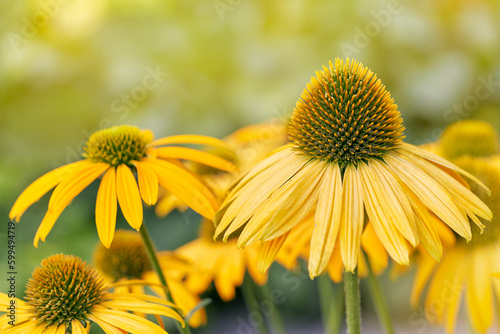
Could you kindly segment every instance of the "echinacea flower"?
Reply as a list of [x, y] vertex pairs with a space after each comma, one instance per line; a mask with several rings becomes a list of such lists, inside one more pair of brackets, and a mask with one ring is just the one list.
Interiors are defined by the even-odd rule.
[[[500, 222], [497, 218], [500, 214], [500, 159], [496, 132], [488, 123], [476, 121], [463, 121], [447, 127], [440, 140], [436, 143], [435, 148], [445, 156], [453, 156], [455, 164], [475, 175], [491, 190], [491, 197], [484, 189], [473, 183], [469, 184], [471, 188], [492, 210], [494, 215], [493, 219], [482, 232], [476, 225], [472, 229], [473, 240], [467, 244], [462, 238], [445, 248], [441, 262], [438, 262], [427, 253], [421, 250], [417, 261], [417, 271], [411, 297], [412, 305], [416, 307], [427, 283], [429, 285], [425, 300], [425, 315], [431, 323], [444, 325], [448, 333], [454, 333], [461, 302], [464, 296], [467, 310], [473, 329], [480, 333], [486, 333], [493, 323], [495, 313], [494, 311], [500, 301], [500, 281], [493, 275], [500, 271]], [[460, 147], [452, 147], [453, 140]]]
[[[145, 294], [145, 287], [149, 287], [157, 294], [165, 298], [164, 292], [157, 274], [152, 269], [147, 251], [140, 235], [134, 231], [117, 230], [109, 249], [99, 243], [94, 252], [94, 266], [110, 284], [115, 284], [114, 292], [129, 292], [137, 294]], [[172, 255], [168, 259], [163, 261], [163, 272], [174, 303], [187, 316], [200, 302], [199, 296], [187, 289], [182, 281], [185, 272], [189, 271], [189, 265], [184, 261]], [[206, 322], [206, 311], [202, 308], [193, 313], [188, 323], [192, 327], [198, 327]]]
[[[205, 292], [212, 280], [219, 295], [223, 301], [229, 301], [235, 298], [235, 288], [242, 285], [247, 271], [256, 284], [262, 285], [267, 282], [267, 274], [260, 274], [257, 269], [257, 261], [259, 249], [256, 245], [242, 249], [238, 249], [236, 245], [236, 239], [229, 239], [226, 243], [213, 240], [214, 231], [214, 227], [211, 221], [204, 219], [200, 227], [200, 235], [197, 239], [186, 244], [175, 250], [175, 254], [187, 260], [199, 273], [185, 277], [188, 288], [199, 293]], [[159, 252], [160, 263], [165, 261], [165, 253]]]
[[141, 130], [136, 127], [124, 125], [101, 130], [91, 135], [85, 147], [84, 159], [58, 168], [40, 177], [25, 189], [15, 202], [8, 217], [18, 221], [27, 208], [55, 187], [50, 199], [47, 212], [36, 233], [34, 243], [36, 248], [40, 239], [44, 241], [60, 214], [78, 194], [100, 176], [103, 175], [97, 195], [95, 214], [98, 234], [102, 243], [108, 248], [113, 239], [118, 203], [125, 218], [132, 228], [138, 230], [143, 222], [143, 212], [142, 201], [149, 205], [156, 204], [159, 184], [177, 196], [184, 203], [205, 217], [212, 218], [218, 207], [218, 202], [210, 191], [199, 178], [180, 164], [178, 159], [194, 161], [227, 171], [235, 170], [234, 164], [212, 154], [190, 148], [164, 145], [185, 144], [197, 144], [228, 148], [225, 143], [215, 138], [195, 135], [179, 135], [153, 140], [153, 133], [148, 130]]
[[0, 293], [0, 304], [2, 313], [6, 312], [12, 301], [15, 301], [15, 314], [13, 320], [8, 313], [0, 316], [0, 332], [4, 334], [19, 334], [23, 333], [38, 334], [87, 334], [91, 324], [95, 323], [107, 333], [122, 333], [127, 332], [136, 334], [151, 333], [163, 334], [167, 333], [163, 328], [144, 318], [128, 312], [140, 312], [157, 316], [164, 316], [175, 319], [184, 325], [183, 319], [172, 309], [175, 305], [160, 298], [139, 294], [110, 292], [110, 287], [95, 270], [77, 257], [59, 254], [51, 256], [42, 261], [41, 266], [36, 268], [27, 286], [25, 300], [9, 298], [8, 294]]
[[475, 178], [471, 175], [438, 156], [403, 142], [403, 127], [400, 113], [386, 88], [372, 71], [355, 61], [337, 59], [329, 68], [324, 67], [307, 86], [296, 105], [288, 129], [291, 142], [249, 170], [232, 189], [214, 219], [217, 237], [222, 236], [226, 240], [236, 231], [242, 231], [238, 238], [238, 247], [244, 247], [258, 242], [267, 243], [267, 256], [276, 255], [292, 229], [309, 215], [314, 214], [308, 269], [311, 277], [317, 276], [326, 268], [338, 239], [342, 259], [346, 272], [354, 272], [358, 262], [361, 237], [365, 224], [365, 212], [377, 236], [391, 257], [398, 263], [409, 264], [408, 242], [413, 246], [421, 243], [436, 259], [441, 257], [442, 245], [429, 217], [431, 212], [464, 238], [470, 240], [472, 235], [468, 217], [483, 228], [477, 216], [491, 220], [491, 210], [465, 187], [457, 173]]

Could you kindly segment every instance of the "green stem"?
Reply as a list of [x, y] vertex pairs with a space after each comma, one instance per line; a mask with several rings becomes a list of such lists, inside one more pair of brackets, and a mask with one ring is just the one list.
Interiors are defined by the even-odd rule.
[[318, 277], [318, 288], [321, 311], [322, 319], [325, 333], [340, 333], [343, 319], [344, 303], [344, 292], [342, 286], [339, 284], [334, 284], [330, 279], [328, 275], [322, 275]]
[[261, 305], [262, 309], [264, 307], [264, 303], [270, 305], [270, 310], [266, 311], [266, 316], [270, 324], [271, 330], [272, 328], [272, 333], [277, 334], [286, 334], [286, 332], [284, 324], [279, 311], [277, 307], [273, 301], [273, 299], [269, 290], [269, 287], [265, 284], [261, 286], [254, 283], [255, 290], [258, 296], [262, 302]]
[[[168, 287], [167, 282], [163, 273], [156, 254], [154, 243], [150, 236], [145, 223], [143, 223], [140, 229], [140, 233], [149, 256], [151, 263], [157, 274], [163, 287], [168, 301], [174, 303], [172, 296]], [[189, 334], [191, 333], [191, 330], [187, 321], [184, 328], [180, 322], [176, 321], [176, 325], [180, 333]]]
[[365, 261], [367, 264], [369, 276], [368, 277], [368, 282], [370, 289], [372, 299], [380, 322], [382, 326], [387, 334], [393, 334], [395, 333], [392, 321], [387, 303], [377, 278], [373, 272], [369, 259], [366, 253], [364, 253]]
[[360, 300], [359, 281], [357, 268], [352, 272], [345, 272], [344, 275], [345, 304], [346, 304], [346, 316], [347, 330], [348, 334], [361, 334], [361, 315]]
[[269, 334], [268, 328], [267, 328], [265, 320], [260, 308], [258, 301], [255, 295], [254, 290], [252, 287], [253, 282], [249, 276], [247, 275], [244, 280], [244, 282], [241, 288], [242, 293], [244, 301], [247, 307], [249, 315], [254, 314], [258, 314], [261, 321], [255, 323], [255, 326], [254, 326], [258, 333], [263, 334]]

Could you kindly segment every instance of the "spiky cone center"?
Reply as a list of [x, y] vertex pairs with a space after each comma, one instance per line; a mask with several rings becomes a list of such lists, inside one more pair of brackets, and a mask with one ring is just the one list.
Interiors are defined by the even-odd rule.
[[73, 320], [77, 320], [84, 324], [87, 322], [87, 316], [91, 311], [93, 307], [101, 302], [104, 294], [106, 292], [102, 278], [97, 271], [75, 256], [59, 254], [51, 256], [43, 260], [40, 267], [36, 268], [32, 276], [27, 285], [26, 296], [28, 303], [33, 309], [37, 322], [43, 326], [58, 326], [64, 324], [68, 326]]
[[371, 159], [381, 159], [386, 152], [397, 147], [404, 137], [403, 133], [404, 129], [399, 111], [390, 94], [382, 83], [371, 70], [356, 61], [336, 59], [334, 66], [331, 62], [329, 68], [323, 67], [323, 71], [318, 71], [301, 95], [293, 112], [288, 130], [289, 137], [298, 151], [313, 159], [318, 159], [333, 163], [337, 163], [342, 167], [349, 165], [356, 165], [361, 162], [367, 162]]
[[129, 165], [132, 160], [141, 160], [146, 154], [147, 146], [153, 139], [153, 135], [151, 131], [147, 130], [141, 130], [135, 126], [123, 125], [121, 126], [115, 126], [98, 131], [92, 134], [88, 140], [85, 147], [83, 156], [94, 163], [103, 162], [115, 167], [121, 164], [125, 164]]
[[[475, 194], [490, 208], [493, 213], [493, 218], [490, 222], [482, 221], [486, 227], [483, 231], [475, 224], [471, 224], [472, 235], [472, 239], [469, 243], [470, 246], [475, 245], [486, 245], [500, 241], [500, 221], [498, 217], [500, 217], [500, 161], [486, 158], [476, 158], [468, 156], [464, 156], [453, 161], [453, 163], [472, 174], [482, 181], [491, 191], [491, 195], [482, 187], [478, 184], [474, 182], [470, 182], [471, 191]], [[466, 243], [462, 238], [458, 238], [459, 242]]]
[[115, 282], [121, 279], [140, 279], [147, 272], [152, 270], [152, 268], [147, 251], [140, 235], [133, 231], [117, 230], [109, 249], [99, 243], [94, 252], [94, 264], [97, 269]]
[[439, 146], [441, 151], [441, 155], [448, 159], [455, 159], [461, 156], [466, 155], [477, 157], [485, 157], [500, 153], [499, 150], [498, 136], [496, 130], [488, 123], [476, 120], [465, 120], [453, 124], [447, 127], [440, 139]]

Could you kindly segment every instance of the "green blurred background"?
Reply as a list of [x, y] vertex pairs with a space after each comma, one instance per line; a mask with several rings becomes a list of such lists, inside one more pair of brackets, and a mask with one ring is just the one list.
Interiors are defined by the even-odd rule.
[[[500, 128], [500, 2], [495, 0], [312, 1], [298, 0], [274, 1], [227, 0], [191, 1], [157, 0], [7, 0], [0, 3], [0, 213], [3, 220], [0, 238], [0, 272], [6, 273], [6, 235], [9, 210], [16, 198], [29, 183], [55, 167], [78, 159], [87, 138], [94, 131], [111, 125], [126, 124], [152, 129], [157, 137], [185, 133], [195, 133], [222, 137], [242, 126], [289, 115], [302, 90], [314, 72], [336, 57], [351, 57], [361, 61], [378, 75], [396, 100], [405, 122], [407, 140], [415, 144], [436, 140], [444, 127], [454, 121], [465, 118], [484, 118]], [[31, 272], [43, 258], [55, 253], [71, 253], [90, 261], [93, 249], [98, 240], [94, 220], [94, 206], [97, 187], [93, 185], [80, 194], [60, 218], [44, 243], [36, 250], [31, 242], [47, 207], [47, 196], [30, 208], [17, 226], [17, 290], [20, 298]], [[284, 312], [290, 332], [321, 332], [321, 327], [315, 283], [301, 278], [297, 290], [283, 283], [283, 270], [276, 264], [271, 270], [271, 288], [283, 288], [288, 300], [278, 307]], [[196, 237], [199, 218], [195, 213], [175, 213], [165, 219], [157, 219], [150, 208], [146, 208], [146, 218], [160, 249], [173, 249]], [[395, 283], [383, 275], [384, 286], [391, 291], [389, 299], [399, 329], [410, 334], [430, 330], [408, 305], [411, 273]], [[238, 332], [238, 317], [247, 318], [240, 298], [228, 305], [222, 304], [213, 292], [208, 292], [216, 300], [209, 310], [209, 325], [196, 333]], [[365, 302], [365, 328], [378, 333], [378, 327], [367, 296]], [[0, 291], [7, 291], [6, 279], [0, 279]], [[128, 227], [120, 215], [119, 227]]]

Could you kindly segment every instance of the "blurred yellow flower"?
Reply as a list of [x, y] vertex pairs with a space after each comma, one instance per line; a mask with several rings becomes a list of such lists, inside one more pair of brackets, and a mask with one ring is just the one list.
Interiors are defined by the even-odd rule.
[[[282, 120], [275, 118], [264, 123], [252, 125], [241, 128], [223, 139], [226, 144], [230, 147], [232, 152], [228, 155], [228, 151], [215, 148], [210, 151], [211, 154], [221, 156], [237, 165], [240, 173], [243, 173], [260, 161], [273, 151], [287, 142], [286, 126]], [[224, 199], [228, 189], [238, 178], [239, 173], [224, 173], [223, 171], [198, 164], [191, 164], [189, 167], [199, 175], [201, 175], [209, 187], [220, 199]], [[167, 191], [160, 191], [159, 199], [155, 209], [156, 214], [161, 217], [168, 215], [172, 210], [177, 209], [182, 212], [186, 211], [188, 207], [173, 194]]]
[[[26, 295], [26, 300], [15, 299], [15, 319], [11, 319], [8, 312], [0, 317], [0, 332], [6, 334], [24, 333], [37, 334], [52, 333], [57, 334], [88, 334], [91, 323], [95, 323], [107, 333], [118, 333], [127, 332], [139, 334], [146, 333], [167, 333], [164, 329], [142, 317], [128, 312], [138, 312], [160, 316], [164, 316], [175, 319], [184, 325], [183, 319], [172, 309], [175, 305], [162, 299], [141, 294], [109, 292], [112, 286], [106, 284], [97, 271], [77, 257], [59, 254], [49, 257], [42, 261], [41, 267], [36, 268], [27, 286]], [[14, 299], [0, 292], [0, 304], [2, 313], [6, 312]]]
[[[181, 135], [161, 138], [154, 141], [152, 132], [148, 130], [141, 130], [136, 127], [123, 125], [100, 130], [91, 135], [85, 147], [84, 159], [58, 168], [42, 176], [25, 189], [15, 202], [10, 212], [9, 217], [18, 221], [27, 208], [55, 187], [50, 199], [48, 210], [39, 227], [34, 239], [34, 244], [36, 248], [40, 239], [44, 241], [60, 214], [78, 194], [101, 175], [103, 175], [97, 195], [95, 215], [97, 229], [101, 242], [108, 248], [113, 238], [115, 227], [118, 202], [125, 218], [134, 229], [139, 230], [143, 220], [143, 211], [141, 198], [147, 205], [154, 205], [157, 201], [158, 183], [174, 194], [184, 203], [205, 217], [212, 218], [218, 207], [216, 198], [197, 176], [182, 166], [178, 159], [194, 161], [227, 171], [236, 171], [235, 165], [215, 155], [194, 149], [174, 146], [160, 147], [165, 145], [180, 144], [199, 144], [213, 146], [227, 149], [227, 144], [215, 138], [196, 135]], [[136, 171], [138, 182], [134, 175]]]
[[[454, 333], [456, 321], [462, 298], [465, 294], [467, 308], [472, 326], [480, 333], [485, 333], [492, 326], [494, 317], [495, 301], [500, 302], [500, 281], [493, 277], [494, 273], [500, 272], [500, 226], [496, 217], [490, 222], [483, 233], [475, 225], [472, 230], [473, 237], [471, 243], [466, 243], [462, 240], [458, 240], [454, 246], [445, 250], [442, 260], [438, 262], [424, 251], [420, 251], [420, 256], [417, 262], [417, 272], [412, 292], [411, 302], [414, 306], [418, 305], [419, 299], [425, 286], [429, 282], [429, 287], [425, 301], [425, 310], [427, 319], [432, 323], [445, 325], [448, 333]], [[455, 161], [457, 165], [477, 175], [492, 191], [491, 197], [487, 195], [485, 190], [471, 183], [472, 190], [491, 207], [495, 216], [500, 215], [500, 163], [495, 159], [463, 157]]]
[[480, 121], [466, 120], [451, 125], [446, 129], [438, 142], [430, 145], [431, 149], [445, 157], [453, 158], [453, 162], [460, 167], [477, 176], [491, 191], [491, 197], [485, 190], [474, 183], [470, 184], [471, 190], [493, 210], [494, 218], [483, 231], [473, 225], [472, 231], [473, 237], [471, 242], [467, 243], [460, 239], [455, 242], [452, 235], [448, 236], [442, 260], [438, 262], [424, 250], [419, 248], [417, 271], [411, 297], [412, 306], [417, 306], [425, 286], [429, 283], [425, 304], [426, 317], [431, 323], [444, 324], [448, 332], [453, 334], [463, 294], [466, 295], [467, 308], [473, 328], [480, 333], [485, 333], [493, 324], [495, 301], [500, 301], [500, 281], [494, 278], [496, 272], [500, 272], [500, 226], [496, 216], [500, 215], [500, 159], [497, 133], [492, 126], [485, 122]]
[[[214, 227], [211, 221], [204, 219], [201, 226], [199, 238], [175, 250], [175, 254], [187, 260], [200, 273], [193, 273], [186, 277], [186, 284], [189, 289], [199, 293], [204, 292], [213, 280], [218, 293], [222, 300], [227, 301], [232, 300], [235, 296], [235, 288], [242, 285], [247, 271], [255, 282], [260, 285], [266, 284], [267, 278], [267, 274], [260, 274], [257, 269], [257, 261], [259, 248], [255, 246], [249, 247], [242, 249], [237, 248], [235, 239], [231, 239], [226, 242], [218, 241], [213, 241]], [[160, 262], [165, 262], [167, 253], [159, 253]]]
[[317, 72], [297, 103], [287, 131], [292, 141], [249, 170], [232, 189], [213, 220], [217, 225], [216, 236], [222, 236], [226, 240], [236, 231], [242, 231], [238, 238], [238, 247], [244, 247], [260, 241], [268, 244], [262, 256], [275, 256], [293, 228], [310, 215], [314, 215], [308, 267], [311, 278], [317, 276], [327, 267], [336, 243], [340, 239], [340, 253], [346, 271], [353, 272], [357, 265], [362, 234], [365, 224], [365, 211], [377, 236], [391, 257], [397, 262], [403, 264], [409, 264], [408, 241], [413, 247], [420, 243], [437, 259], [441, 258], [442, 244], [429, 216], [432, 212], [465, 239], [470, 240], [472, 234], [467, 215], [483, 228], [476, 216], [491, 220], [491, 210], [463, 185], [457, 172], [474, 179], [471, 175], [438, 156], [402, 141], [404, 127], [397, 107], [385, 87], [372, 71], [355, 61], [337, 59], [330, 67]]
[[[165, 297], [164, 291], [157, 274], [152, 269], [147, 252], [140, 235], [133, 231], [117, 230], [114, 238], [109, 248], [105, 248], [102, 244], [97, 245], [94, 254], [94, 266], [108, 282], [115, 284], [114, 292], [126, 293], [145, 294], [145, 286], [149, 287], [158, 295]], [[164, 256], [162, 263], [164, 275], [174, 303], [181, 309], [184, 315], [189, 314], [200, 302], [198, 295], [189, 291], [184, 285], [182, 281], [184, 274], [190, 270], [189, 265], [181, 259], [169, 254], [168, 258]], [[203, 308], [194, 313], [189, 320], [189, 325], [196, 328], [206, 323], [206, 314]]]

